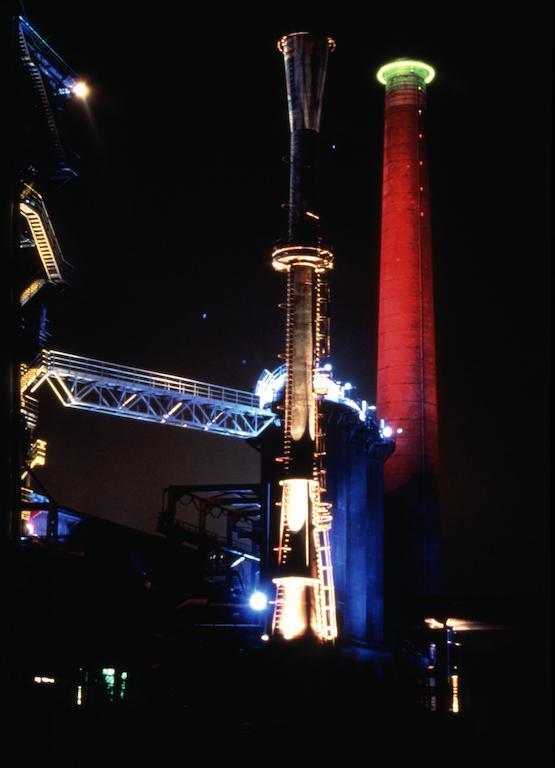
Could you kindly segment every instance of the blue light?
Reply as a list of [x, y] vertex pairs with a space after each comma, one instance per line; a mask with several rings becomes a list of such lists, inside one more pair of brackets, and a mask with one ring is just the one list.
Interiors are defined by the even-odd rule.
[[208, 316], [206, 312], [203, 312], [201, 315], [201, 319], [205, 320], [206, 318], [207, 320], [207, 316]]
[[268, 601], [267, 596], [263, 593], [259, 591], [255, 591], [250, 597], [249, 604], [252, 609], [256, 611], [263, 611], [267, 607]]
[[[28, 530], [27, 535], [33, 535], [40, 538], [45, 538], [48, 534], [48, 510], [38, 510], [29, 521], [33, 528], [32, 532]], [[67, 537], [71, 532], [74, 526], [81, 522], [81, 518], [75, 515], [59, 510], [58, 511], [58, 522], [57, 535], [62, 538]]]

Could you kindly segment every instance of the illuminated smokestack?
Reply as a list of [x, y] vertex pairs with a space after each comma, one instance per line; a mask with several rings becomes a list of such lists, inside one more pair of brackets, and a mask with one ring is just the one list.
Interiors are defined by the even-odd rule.
[[433, 68], [423, 62], [400, 59], [384, 65], [378, 72], [377, 78], [385, 87], [385, 116], [378, 342], [377, 402], [382, 416], [395, 430], [402, 429], [396, 441], [396, 449], [385, 465], [386, 513], [388, 498], [396, 500], [396, 512], [404, 541], [403, 550], [397, 553], [405, 592], [420, 595], [432, 594], [437, 591], [438, 557], [437, 465], [438, 453], [435, 335], [428, 174], [425, 140], [424, 114], [426, 105], [426, 88], [436, 75]]
[[319, 216], [316, 197], [318, 136], [328, 56], [335, 46], [331, 39], [302, 32], [285, 35], [277, 45], [284, 56], [291, 137], [289, 202], [286, 240], [275, 247], [272, 256], [274, 269], [287, 273], [286, 357], [287, 373], [285, 399], [283, 475], [281, 482], [281, 499], [276, 571], [276, 606], [274, 612], [272, 634], [285, 640], [313, 636], [323, 641], [332, 640], [336, 635], [335, 601], [329, 541], [330, 507], [321, 500], [325, 488], [325, 474], [320, 460], [324, 453], [322, 427], [319, 418], [319, 404], [314, 388], [314, 372], [328, 346], [327, 325], [323, 316], [322, 277], [333, 265], [332, 252], [323, 246], [319, 233]]

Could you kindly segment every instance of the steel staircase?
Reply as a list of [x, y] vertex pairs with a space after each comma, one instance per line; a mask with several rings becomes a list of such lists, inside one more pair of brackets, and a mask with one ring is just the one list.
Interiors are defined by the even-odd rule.
[[64, 260], [62, 252], [41, 195], [28, 185], [24, 185], [20, 205], [20, 211], [26, 220], [30, 230], [46, 276], [50, 283], [64, 283], [64, 269], [67, 264]]

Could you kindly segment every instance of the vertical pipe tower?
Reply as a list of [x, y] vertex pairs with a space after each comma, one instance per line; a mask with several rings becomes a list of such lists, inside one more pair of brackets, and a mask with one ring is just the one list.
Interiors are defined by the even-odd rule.
[[401, 542], [395, 553], [398, 591], [406, 597], [422, 597], [438, 593], [439, 535], [437, 488], [438, 440], [435, 339], [429, 194], [424, 122], [426, 102], [426, 86], [433, 80], [435, 73], [432, 67], [420, 61], [401, 59], [382, 66], [377, 74], [378, 81], [385, 86], [385, 115], [378, 336], [377, 401], [382, 415], [398, 433], [395, 452], [385, 465], [386, 514], [395, 517], [395, 536]]
[[275, 584], [276, 596], [272, 628], [273, 637], [289, 640], [311, 637], [324, 642], [333, 640], [337, 634], [334, 590], [329, 537], [331, 522], [330, 506], [322, 498], [325, 488], [325, 472], [322, 465], [324, 445], [319, 403], [313, 384], [315, 370], [319, 367], [321, 357], [327, 354], [328, 330], [324, 310], [323, 276], [333, 265], [333, 254], [323, 245], [319, 232], [319, 217], [316, 195], [318, 137], [328, 56], [334, 45], [332, 39], [300, 32], [287, 35], [280, 39], [278, 46], [284, 57], [290, 128], [290, 176], [287, 230], [287, 238], [273, 249], [272, 260], [274, 268], [287, 274], [286, 329], [286, 346], [285, 357], [287, 368], [285, 399], [283, 473], [280, 481], [281, 496]]

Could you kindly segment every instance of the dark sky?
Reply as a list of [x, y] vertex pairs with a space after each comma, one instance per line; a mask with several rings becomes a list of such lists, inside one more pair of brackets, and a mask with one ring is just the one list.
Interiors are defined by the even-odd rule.
[[[342, 3], [328, 16], [288, 13], [276, 5], [272, 13], [221, 12], [211, 5], [195, 19], [139, 9], [137, 3], [48, 4], [26, 1], [27, 17], [93, 88], [89, 116], [73, 115], [72, 143], [81, 156], [79, 179], [47, 199], [67, 259], [75, 265], [72, 286], [51, 305], [52, 348], [236, 387], [252, 388], [262, 369], [275, 367], [282, 344], [282, 315], [276, 306], [284, 294], [284, 281], [270, 267], [271, 242], [279, 235], [279, 206], [287, 197], [288, 128], [283, 63], [275, 42], [282, 33], [304, 29], [322, 30], [336, 38], [337, 50], [330, 59], [322, 123], [322, 226], [335, 251], [336, 267], [332, 275], [332, 348], [336, 376], [355, 383], [359, 397], [374, 398], [383, 93], [373, 74], [387, 59], [409, 55], [434, 64], [438, 76], [429, 89], [428, 124], [437, 323], [442, 505], [445, 551], [452, 588], [459, 592], [510, 595], [538, 592], [547, 580], [548, 526], [547, 490], [547, 350], [551, 65], [551, 21], [545, 3], [515, 10], [504, 4], [378, 4], [361, 17], [359, 4]], [[239, 441], [62, 409], [46, 391], [42, 394], [42, 433], [48, 441], [48, 464], [40, 476], [58, 500], [72, 507], [141, 528], [154, 529], [163, 487], [171, 483], [255, 481], [258, 473], [257, 453]]]

